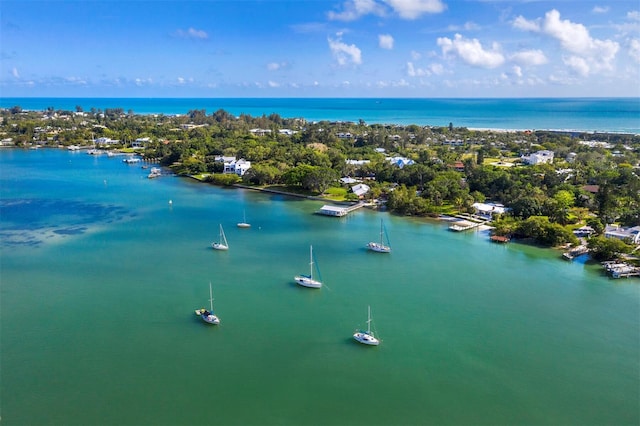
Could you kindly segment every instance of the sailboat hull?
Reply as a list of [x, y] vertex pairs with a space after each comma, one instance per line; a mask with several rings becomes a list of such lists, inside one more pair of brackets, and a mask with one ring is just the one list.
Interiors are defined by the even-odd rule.
[[203, 309], [197, 309], [199, 310], [195, 310], [196, 315], [200, 316], [203, 321], [209, 324], [218, 325], [220, 322], [219, 318], [215, 315], [212, 314]]
[[321, 282], [304, 275], [299, 275], [301, 276], [297, 276], [293, 279], [295, 279], [296, 283], [302, 286], [312, 288], [321, 288], [322, 284]]
[[377, 339], [373, 336], [365, 332], [359, 331], [358, 331], [353, 336], [355, 340], [362, 344], [375, 346], [379, 345], [379, 340]]
[[388, 246], [379, 243], [373, 242], [369, 242], [367, 246], [371, 251], [382, 253], [390, 253], [392, 249]]
[[212, 243], [212, 248], [216, 250], [228, 250], [228, 246], [220, 243]]

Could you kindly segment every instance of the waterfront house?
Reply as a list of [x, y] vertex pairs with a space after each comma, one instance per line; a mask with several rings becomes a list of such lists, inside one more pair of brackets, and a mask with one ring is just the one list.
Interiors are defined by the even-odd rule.
[[370, 188], [368, 185], [364, 184], [359, 184], [355, 185], [351, 188], [352, 192], [358, 196], [360, 198], [362, 198], [368, 191], [369, 193]]
[[487, 219], [491, 219], [494, 215], [499, 214], [503, 214], [510, 210], [502, 204], [494, 203], [481, 203], [475, 202], [472, 206], [475, 210], [475, 214], [479, 216], [483, 217]]
[[234, 156], [230, 161], [225, 161], [224, 166], [223, 173], [229, 174], [234, 173], [239, 176], [243, 176], [247, 170], [251, 167], [251, 162], [243, 159], [236, 160]]
[[143, 148], [151, 141], [149, 137], [144, 137], [142, 138], [137, 138], [135, 141], [131, 142], [131, 147], [134, 148]]
[[640, 244], [640, 226], [637, 226], [629, 228], [625, 228], [615, 224], [606, 225], [604, 232], [604, 236], [607, 238], [615, 238], [620, 240], [629, 241], [633, 244]]
[[577, 237], [589, 237], [595, 234], [595, 230], [591, 227], [586, 225], [581, 227], [574, 230], [573, 229], [573, 234]]
[[117, 145], [121, 142], [118, 140], [114, 140], [108, 137], [101, 137], [96, 139], [95, 138], [94, 143], [97, 145]]

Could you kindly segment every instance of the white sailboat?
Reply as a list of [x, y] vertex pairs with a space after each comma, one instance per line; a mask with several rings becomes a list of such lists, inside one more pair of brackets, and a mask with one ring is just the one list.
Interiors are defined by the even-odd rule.
[[216, 325], [220, 323], [220, 319], [214, 314], [213, 308], [213, 304], [212, 287], [210, 281], [209, 285], [210, 291], [210, 299], [209, 297], [210, 305], [210, 309], [208, 310], [204, 308], [199, 309], [195, 310], [196, 315], [198, 315], [207, 323]]
[[353, 336], [355, 340], [363, 344], [370, 345], [379, 345], [380, 341], [376, 338], [371, 330], [371, 323], [372, 319], [371, 318], [370, 307], [369, 305], [368, 310], [367, 331], [360, 330], [356, 330], [356, 332]]
[[223, 229], [222, 225], [220, 224], [219, 228], [220, 232], [219, 236], [219, 240], [218, 242], [214, 242], [211, 244], [213, 249], [220, 250], [228, 250], [229, 247]]
[[313, 288], [322, 288], [322, 282], [314, 279], [313, 276], [314, 261], [313, 260], [313, 249], [310, 245], [310, 271], [309, 275], [301, 274], [294, 278], [297, 283], [302, 286]]
[[246, 212], [243, 212], [243, 221], [237, 224], [237, 227], [242, 228], [250, 228], [251, 226], [250, 224], [246, 222]]
[[387, 236], [385, 245], [385, 232], [382, 220], [381, 219], [380, 232], [380, 242], [369, 242], [367, 246], [370, 250], [381, 253], [390, 253], [391, 249], [390, 245], [388, 241], [388, 237]]

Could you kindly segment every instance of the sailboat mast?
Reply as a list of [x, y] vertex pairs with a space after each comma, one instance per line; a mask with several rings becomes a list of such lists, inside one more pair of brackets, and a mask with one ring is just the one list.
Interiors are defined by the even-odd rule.
[[367, 334], [371, 334], [370, 323], [371, 323], [370, 306], [368, 306], [368, 312], [367, 329]]
[[382, 246], [384, 244], [383, 233], [383, 223], [381, 218], [380, 237], [380, 245]]
[[310, 246], [310, 278], [313, 279], [313, 261], [312, 246]]

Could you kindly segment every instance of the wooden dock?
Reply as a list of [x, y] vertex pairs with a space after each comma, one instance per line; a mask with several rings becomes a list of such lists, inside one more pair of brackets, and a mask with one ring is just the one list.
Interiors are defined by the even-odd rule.
[[580, 245], [568, 251], [563, 253], [563, 258], [567, 259], [568, 260], [572, 260], [579, 256], [586, 254], [589, 252], [588, 247], [584, 245]]
[[635, 276], [640, 277], [640, 267], [635, 267], [626, 263], [618, 262], [604, 262], [603, 264], [607, 272], [614, 278], [626, 278]]

